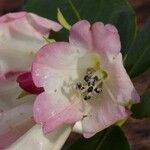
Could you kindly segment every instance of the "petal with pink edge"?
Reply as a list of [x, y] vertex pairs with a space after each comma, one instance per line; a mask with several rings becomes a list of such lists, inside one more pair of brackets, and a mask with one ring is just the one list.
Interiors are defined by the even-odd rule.
[[34, 104], [33, 109], [33, 115], [36, 122], [43, 125], [44, 131], [45, 133], [49, 133], [50, 132], [62, 124], [68, 123], [70, 124], [74, 123], [82, 118], [82, 114], [79, 109], [81, 107], [77, 101], [75, 100], [71, 102], [67, 99], [68, 98], [60, 93], [57, 93], [57, 92], [49, 94], [44, 92], [38, 96]]
[[[10, 13], [0, 17], [0, 55], [0, 75], [1, 75], [9, 71], [24, 71], [30, 68], [32, 60], [33, 60], [35, 54], [41, 47], [47, 43], [43, 37], [43, 36], [48, 35], [50, 30], [53, 29], [57, 31], [61, 29], [60, 25], [54, 22], [41, 17], [36, 16], [38, 15], [31, 14], [24, 12], [21, 12], [17, 13]], [[56, 28], [53, 27], [55, 26]]]
[[137, 92], [133, 85], [133, 84], [130, 79], [123, 65], [122, 61], [122, 57], [121, 52], [113, 61], [108, 64], [108, 62], [104, 64], [103, 62], [103, 69], [107, 71], [108, 75], [108, 80], [104, 83], [106, 84], [106, 88], [111, 92], [114, 97], [115, 101], [122, 105], [128, 105], [129, 101], [133, 103], [137, 103], [140, 102], [140, 97]]
[[10, 22], [15, 20], [26, 16], [27, 14], [27, 12], [18, 12], [20, 13], [16, 12], [18, 13], [9, 13], [0, 17], [0, 23], [5, 23]]
[[108, 127], [113, 124], [119, 120], [123, 119], [129, 116], [131, 113], [125, 109], [126, 108], [122, 106], [115, 103], [111, 100], [111, 98], [107, 92], [108, 91], [103, 91], [103, 92], [99, 98], [89, 104], [88, 102], [85, 106], [86, 108], [87, 113], [86, 111], [87, 117], [84, 118], [82, 122], [83, 129], [83, 133], [86, 138], [88, 138], [92, 136], [98, 132]]
[[83, 20], [78, 22], [72, 26], [70, 31], [69, 42], [72, 44], [77, 46], [78, 47], [86, 49], [84, 50], [89, 50], [89, 51], [93, 49], [92, 40], [91, 27], [90, 23], [88, 22], [89, 21]]
[[39, 32], [42, 35], [48, 35], [50, 30], [52, 30], [56, 32], [62, 29], [62, 26], [56, 22], [47, 19], [32, 13], [22, 12], [17, 12], [15, 13], [9, 13], [0, 17], [0, 23], [9, 23], [17, 21], [23, 19], [27, 20], [30, 25], [38, 31], [35, 32]]
[[79, 56], [82, 55], [83, 52], [78, 48], [74, 47], [70, 44], [66, 42], [57, 42], [55, 43], [48, 44], [41, 48], [42, 49], [38, 52], [36, 57], [33, 63], [32, 70], [32, 74], [33, 80], [36, 86], [39, 87], [44, 87], [45, 91], [46, 89], [49, 91], [61, 88], [63, 84], [69, 80], [71, 75], [71, 78], [76, 78], [77, 74], [77, 70], [76, 72], [77, 66], [77, 61]]
[[120, 38], [117, 30], [115, 26], [109, 24], [105, 25], [101, 22], [96, 22], [98, 23], [93, 24], [91, 28], [92, 32], [92, 36], [93, 40], [94, 49], [98, 52], [103, 56], [103, 54], [107, 55], [111, 55], [115, 56], [120, 52], [121, 48]]
[[62, 26], [59, 24], [51, 20], [49, 20], [45, 18], [39, 16], [32, 13], [29, 13], [27, 17], [27, 18], [29, 22], [37, 31], [38, 32], [39, 32], [43, 35], [48, 35], [50, 30], [52, 30], [56, 32], [62, 29]]

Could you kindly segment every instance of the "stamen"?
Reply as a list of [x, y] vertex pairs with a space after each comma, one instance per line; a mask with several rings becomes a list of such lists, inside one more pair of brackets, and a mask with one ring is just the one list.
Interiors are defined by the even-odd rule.
[[84, 79], [87, 83], [90, 79], [90, 78], [87, 74], [84, 78]]
[[85, 88], [86, 87], [82, 86], [82, 84], [80, 82], [76, 84], [76, 88], [81, 91], [83, 91]]
[[93, 90], [93, 86], [90, 86], [87, 90], [88, 93], [91, 93]]
[[77, 89], [81, 89], [82, 85], [79, 81], [76, 85]]
[[84, 100], [88, 100], [92, 98], [91, 97], [90, 95], [86, 95], [84, 98]]
[[102, 87], [103, 87], [102, 85], [103, 83], [99, 75], [97, 73], [99, 72], [97, 72], [92, 68], [88, 68], [86, 73], [84, 77], [84, 81], [82, 82], [78, 82], [76, 86], [79, 91], [80, 91], [81, 95], [82, 97], [83, 95], [84, 100], [90, 100], [94, 95], [94, 93], [98, 94], [102, 92]]
[[98, 81], [101, 80], [97, 77], [99, 76], [94, 76], [94, 81]]
[[88, 86], [95, 86], [95, 82], [94, 81], [92, 82], [88, 82]]
[[97, 93], [101, 93], [102, 92], [102, 88], [96, 88], [93, 90]]
[[80, 89], [81, 91], [85, 89], [85, 87], [83, 85]]

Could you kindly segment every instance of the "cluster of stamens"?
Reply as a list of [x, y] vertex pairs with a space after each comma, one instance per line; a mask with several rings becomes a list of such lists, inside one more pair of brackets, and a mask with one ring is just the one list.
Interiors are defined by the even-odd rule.
[[95, 76], [95, 71], [91, 70], [88, 70], [85, 76], [84, 77], [84, 81], [83, 83], [79, 82], [76, 84], [77, 90], [79, 90], [82, 94], [84, 96], [84, 100], [90, 100], [94, 94], [98, 94], [102, 92], [102, 86], [99, 85], [102, 85], [102, 82], [100, 78], [96, 75]]

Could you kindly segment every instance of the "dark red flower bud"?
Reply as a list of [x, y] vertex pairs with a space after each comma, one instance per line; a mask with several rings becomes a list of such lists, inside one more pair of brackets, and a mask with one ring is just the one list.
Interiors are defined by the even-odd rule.
[[17, 81], [18, 82], [20, 87], [27, 92], [33, 94], [39, 94], [43, 92], [45, 90], [41, 87], [36, 87], [33, 81], [32, 77], [31, 72], [26, 72], [18, 76]]

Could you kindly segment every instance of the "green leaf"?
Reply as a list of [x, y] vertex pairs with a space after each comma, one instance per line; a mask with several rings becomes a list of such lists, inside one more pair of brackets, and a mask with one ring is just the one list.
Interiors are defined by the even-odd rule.
[[[56, 10], [57, 4], [55, 2], [53, 4], [53, 1], [56, 1], [54, 0], [28, 0], [23, 8], [23, 10], [27, 11], [32, 12], [39, 15], [53, 20], [57, 19], [53, 17], [56, 16]], [[52, 2], [54, 7], [52, 8], [51, 6]]]
[[78, 140], [72, 145], [71, 146], [69, 149], [70, 150], [89, 150], [87, 149], [92, 150], [96, 150], [96, 148], [98, 144], [103, 137], [106, 132], [106, 130], [104, 130], [98, 133], [94, 136], [88, 139], [86, 139], [83, 137], [82, 137]]
[[97, 21], [101, 21], [105, 23], [111, 23], [115, 25], [118, 29], [121, 37], [122, 47], [122, 53], [125, 54], [128, 50], [135, 36], [135, 17], [131, 7], [130, 6], [127, 0], [40, 0], [29, 0], [26, 4], [24, 8], [25, 10], [33, 12], [42, 16], [45, 17], [49, 18], [53, 20], [57, 20], [57, 8], [60, 8], [60, 12], [61, 11], [68, 22], [71, 25], [75, 23], [79, 20], [81, 19], [85, 19], [93, 23]]
[[69, 31], [67, 29], [63, 28], [64, 29], [60, 29], [62, 30], [58, 32], [51, 31], [51, 33], [49, 37], [51, 39], [55, 39], [57, 41], [68, 41], [69, 39], [68, 40], [69, 36]]
[[146, 90], [148, 91], [144, 93], [141, 97], [141, 103], [137, 104], [134, 104], [131, 109], [133, 113], [132, 117], [138, 119], [142, 119], [148, 117], [150, 117], [150, 90]]
[[102, 150], [130, 150], [130, 146], [127, 140], [127, 139], [124, 134], [120, 127], [116, 126], [112, 126], [114, 127], [111, 127], [98, 133], [94, 136], [92, 138], [86, 139], [82, 137], [72, 145], [69, 149], [70, 150]]
[[131, 77], [134, 77], [142, 73], [148, 69], [149, 67], [150, 69], [150, 20], [139, 32], [133, 44], [127, 54], [127, 57], [125, 61], [125, 66]]

